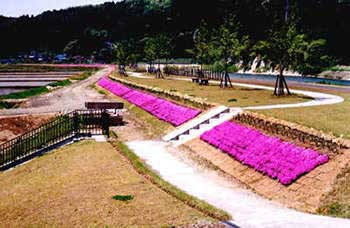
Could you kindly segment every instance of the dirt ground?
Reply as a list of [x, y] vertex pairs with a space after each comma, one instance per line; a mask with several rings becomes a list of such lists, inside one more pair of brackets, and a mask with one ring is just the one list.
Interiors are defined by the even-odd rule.
[[[83, 141], [60, 149], [30, 162], [11, 171], [0, 173], [0, 218], [0, 227], [48, 227], [102, 227], [106, 226], [113, 227], [155, 227], [192, 224], [203, 221], [214, 221], [198, 211], [189, 207], [182, 202], [170, 196], [156, 187], [137, 173], [129, 163], [108, 143], [97, 143], [93, 141]], [[127, 202], [114, 200], [115, 195], [130, 195], [134, 198]]]
[[54, 117], [53, 113], [52, 115], [30, 115], [26, 116], [8, 117], [0, 117], [0, 144], [4, 143], [30, 130], [34, 129], [38, 127], [42, 124], [47, 122], [51, 120], [50, 119], [54, 118]]

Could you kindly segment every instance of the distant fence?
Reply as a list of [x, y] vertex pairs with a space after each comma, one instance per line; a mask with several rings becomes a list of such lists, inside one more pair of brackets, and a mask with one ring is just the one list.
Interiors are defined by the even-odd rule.
[[109, 136], [110, 115], [104, 110], [79, 110], [60, 116], [54, 120], [5, 143], [0, 145], [0, 169], [15, 162], [30, 156], [39, 151], [73, 137], [78, 136], [103, 134]]
[[195, 68], [190, 68], [176, 69], [168, 68], [165, 73], [171, 75], [185, 76], [192, 77], [202, 77], [209, 80], [220, 81], [223, 76], [224, 73], [215, 71], [203, 70], [201, 73], [203, 74], [200, 74], [199, 70]]

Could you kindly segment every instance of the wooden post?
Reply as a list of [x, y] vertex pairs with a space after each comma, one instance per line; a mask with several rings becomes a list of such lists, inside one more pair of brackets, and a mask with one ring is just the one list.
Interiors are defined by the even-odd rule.
[[104, 110], [101, 115], [102, 121], [102, 126], [103, 132], [107, 137], [108, 139], [110, 136], [109, 132], [110, 122], [110, 115], [106, 112], [108, 111]]
[[73, 126], [74, 130], [74, 134], [77, 136], [79, 133], [79, 116], [77, 112], [74, 112], [73, 116], [73, 120], [74, 124], [73, 122], [74, 128]]

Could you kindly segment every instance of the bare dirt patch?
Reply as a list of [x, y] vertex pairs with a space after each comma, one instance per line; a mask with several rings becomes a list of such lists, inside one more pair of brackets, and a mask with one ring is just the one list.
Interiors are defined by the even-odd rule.
[[[201, 220], [214, 221], [196, 210], [189, 207], [180, 201], [170, 196], [156, 187], [137, 173], [127, 161], [108, 143], [98, 143], [91, 141], [85, 141], [65, 147], [30, 162], [30, 163], [4, 173], [0, 173], [0, 185], [4, 187], [0, 188], [0, 227], [56, 226], [63, 227], [101, 227], [107, 225], [113, 227], [135, 226], [160, 227], [164, 225], [177, 225], [194, 224]], [[134, 198], [127, 202], [114, 200], [114, 195], [130, 195]]]
[[6, 117], [0, 117], [0, 144], [10, 140], [26, 132], [36, 128], [45, 123], [51, 120], [56, 115], [28, 115], [28, 116]]

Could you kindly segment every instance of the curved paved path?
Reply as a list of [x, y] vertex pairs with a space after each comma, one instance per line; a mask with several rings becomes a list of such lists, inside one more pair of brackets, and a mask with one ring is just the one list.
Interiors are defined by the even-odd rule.
[[10, 109], [4, 110], [0, 110], [0, 116], [2, 116], [32, 114], [55, 113], [65, 113], [73, 111], [79, 109], [85, 109], [84, 103], [88, 101], [104, 101], [104, 95], [100, 94], [94, 89], [89, 86], [94, 85], [99, 79], [113, 71], [113, 67], [108, 67], [98, 71], [98, 72], [91, 76], [87, 79], [49, 93], [35, 97], [29, 99], [26, 103], [27, 108]]
[[237, 183], [219, 176], [213, 171], [203, 170], [194, 164], [186, 163], [177, 155], [186, 153], [177, 148], [176, 149], [163, 142], [155, 141], [132, 141], [127, 144], [138, 156], [145, 160], [147, 164], [160, 174], [164, 179], [190, 194], [228, 212], [234, 218], [231, 222], [241, 227], [248, 228], [273, 228], [278, 227], [289, 228], [293, 228], [297, 227], [302, 228], [316, 228], [331, 228], [350, 227], [350, 220], [321, 216], [304, 213], [291, 209], [286, 208], [276, 203], [267, 200], [242, 187]]
[[[163, 178], [186, 192], [230, 213], [234, 220], [230, 222], [242, 227], [262, 227], [266, 228], [285, 227], [289, 228], [300, 227], [304, 228], [325, 227], [350, 227], [350, 220], [309, 214], [286, 208], [282, 205], [265, 199], [246, 189], [239, 184], [219, 176], [214, 171], [210, 172], [202, 170], [195, 165], [186, 163], [183, 159], [179, 159], [175, 154], [184, 154], [180, 148], [176, 148], [169, 144], [164, 142], [152, 141], [132, 141], [127, 144], [136, 154], [146, 161], [147, 164], [160, 174]], [[291, 92], [314, 98], [314, 100], [301, 103], [290, 104], [271, 105], [248, 107], [242, 109], [261, 109], [288, 108], [325, 105], [340, 103], [345, 100], [341, 97], [324, 93], [304, 91], [305, 90], [291, 90]], [[240, 83], [232, 83], [237, 86], [270, 90], [274, 89], [273, 87]], [[138, 73], [129, 73], [130, 76], [145, 78], [150, 78]], [[177, 79], [190, 81], [192, 79], [177, 78]]]
[[[291, 90], [291, 92], [297, 94], [302, 95], [313, 98], [313, 100], [301, 103], [287, 104], [266, 105], [262, 106], [256, 106], [242, 107], [243, 109], [252, 110], [270, 109], [289, 108], [303, 107], [312, 106], [326, 105], [335, 104], [339, 103], [344, 102], [344, 98], [334, 95], [325, 93], [317, 92], [313, 92], [302, 90]], [[243, 87], [268, 90], [274, 91], [274, 87], [258, 85], [242, 83], [232, 83], [232, 85]], [[144, 78], [152, 79], [150, 78], [152, 77], [147, 77], [140, 73], [128, 72], [129, 75], [133, 77]], [[192, 79], [175, 77], [176, 80], [192, 81], [190, 80]], [[219, 84], [219, 82], [215, 81], [211, 83]]]

